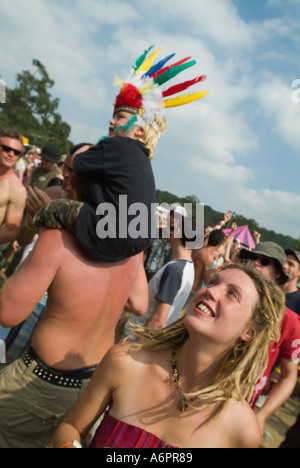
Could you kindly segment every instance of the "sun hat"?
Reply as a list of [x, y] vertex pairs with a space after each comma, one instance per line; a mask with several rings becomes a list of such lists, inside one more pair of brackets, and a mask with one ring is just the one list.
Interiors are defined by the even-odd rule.
[[273, 259], [276, 263], [280, 272], [280, 277], [278, 281], [279, 284], [283, 284], [289, 279], [285, 272], [284, 267], [287, 260], [286, 258], [286, 254], [283, 248], [278, 244], [274, 242], [263, 242], [258, 244], [255, 249], [251, 251], [245, 248], [241, 249], [239, 256], [240, 259], [250, 260], [255, 258], [256, 255], [261, 255]]

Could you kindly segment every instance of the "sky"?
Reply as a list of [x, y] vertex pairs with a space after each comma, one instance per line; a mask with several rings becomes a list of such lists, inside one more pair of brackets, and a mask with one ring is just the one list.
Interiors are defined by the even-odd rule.
[[33, 70], [32, 59], [38, 59], [43, 63], [55, 84], [51, 91], [53, 96], [60, 99], [59, 113], [72, 128], [71, 139], [75, 144], [85, 140], [94, 143], [107, 133], [117, 89], [112, 85], [115, 75], [125, 79], [140, 55], [151, 45], [162, 48], [159, 60], [176, 51], [176, 60], [190, 55], [198, 62], [195, 66], [180, 75], [180, 82], [203, 74], [207, 75], [206, 81], [197, 85], [197, 90], [209, 90], [205, 98], [185, 106], [166, 110], [168, 132], [159, 140], [153, 165], [157, 188], [168, 191], [180, 197], [196, 195], [202, 203], [222, 212], [231, 211], [256, 220], [260, 226], [296, 238], [300, 237], [300, 0], [59, 0], [0, 0], [0, 75], [8, 87], [16, 86], [16, 75], [24, 70]]

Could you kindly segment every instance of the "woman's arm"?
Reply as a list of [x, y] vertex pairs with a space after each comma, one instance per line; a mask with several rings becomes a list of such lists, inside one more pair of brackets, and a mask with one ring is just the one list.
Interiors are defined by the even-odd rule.
[[[120, 369], [122, 366], [122, 358], [125, 354], [125, 350], [127, 350], [128, 345], [123, 343], [115, 346], [109, 351], [100, 363], [95, 372], [90, 382], [75, 404], [73, 408], [60, 425], [56, 433], [54, 441], [54, 448], [60, 448], [64, 445], [75, 440], [82, 443], [88, 435], [90, 430], [107, 408], [112, 403], [114, 390], [118, 385], [118, 379], [121, 374]], [[68, 448], [75, 448], [71, 444]]]

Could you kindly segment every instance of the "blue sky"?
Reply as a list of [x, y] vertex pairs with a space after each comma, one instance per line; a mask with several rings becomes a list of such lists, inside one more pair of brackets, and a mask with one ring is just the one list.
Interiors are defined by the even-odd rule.
[[16, 80], [16, 74], [25, 69], [32, 69], [32, 58], [40, 59], [55, 82], [52, 94], [60, 98], [59, 111], [72, 128], [71, 138], [75, 143], [88, 140], [94, 142], [106, 134], [116, 92], [112, 84], [114, 76], [126, 77], [131, 67], [144, 49], [153, 44], [163, 48], [160, 58], [176, 51], [178, 59], [190, 55], [197, 60], [197, 65], [185, 73], [180, 80], [204, 74], [208, 75], [206, 82], [198, 87], [210, 91], [206, 98], [181, 108], [167, 110], [168, 131], [158, 144], [153, 165], [157, 188], [182, 196], [194, 194], [204, 203], [219, 211], [230, 210], [254, 219], [263, 227], [298, 238], [300, 234], [300, 105], [300, 80], [297, 88], [292, 87], [293, 82], [300, 79], [300, 4], [299, 0], [57, 0], [0, 0], [0, 74], [9, 87], [14, 87]]

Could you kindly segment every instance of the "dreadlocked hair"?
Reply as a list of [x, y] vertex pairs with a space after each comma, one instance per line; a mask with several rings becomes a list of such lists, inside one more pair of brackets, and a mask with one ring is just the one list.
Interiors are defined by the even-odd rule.
[[[197, 391], [192, 393], [186, 393], [185, 398], [190, 399], [196, 397], [202, 404], [198, 407], [189, 403], [189, 406], [200, 411], [216, 404], [216, 410], [210, 422], [216, 420], [226, 408], [232, 398], [241, 401], [246, 400], [249, 404], [256, 384], [267, 368], [269, 348], [272, 342], [278, 342], [280, 338], [280, 327], [283, 317], [285, 305], [285, 297], [280, 288], [273, 282], [265, 279], [260, 273], [249, 266], [238, 264], [227, 264], [216, 271], [218, 272], [235, 269], [241, 270], [251, 278], [256, 288], [259, 298], [254, 308], [249, 324], [251, 328], [251, 338], [247, 342], [240, 340], [223, 358], [213, 379]], [[161, 330], [152, 330], [132, 325], [133, 329], [139, 340], [130, 344], [131, 350], [146, 349], [152, 350], [175, 349], [181, 348], [189, 337], [189, 333], [185, 326], [185, 315], [178, 320]]]

